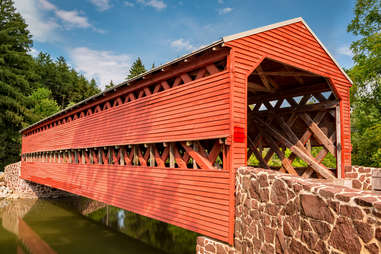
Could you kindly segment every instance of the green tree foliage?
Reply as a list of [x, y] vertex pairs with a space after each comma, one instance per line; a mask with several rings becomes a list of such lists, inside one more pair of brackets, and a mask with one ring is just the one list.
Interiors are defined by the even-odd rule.
[[90, 82], [82, 75], [77, 72], [68, 65], [63, 57], [59, 57], [56, 61], [52, 60], [49, 54], [45, 53], [40, 53], [38, 57], [34, 58], [28, 54], [32, 45], [31, 35], [23, 18], [16, 10], [12, 0], [0, 0], [0, 145], [0, 171], [7, 164], [20, 160], [20, 137], [19, 130], [55, 112], [61, 108], [64, 108], [71, 103], [75, 103], [95, 94], [100, 92], [94, 80]]
[[70, 67], [68, 65], [63, 57], [59, 57], [55, 62], [49, 54], [41, 52], [35, 59], [36, 65], [36, 72], [39, 77], [37, 81], [40, 86], [47, 88], [51, 91], [54, 99], [62, 108], [66, 108], [70, 102], [76, 103], [100, 92], [99, 88], [97, 87], [94, 78], [89, 83], [84, 76], [80, 74]]
[[31, 110], [36, 115], [40, 118], [44, 118], [57, 112], [61, 109], [60, 108], [57, 103], [53, 98], [52, 100], [52, 94], [50, 90], [42, 87], [37, 89], [29, 96], [33, 106]]
[[114, 84], [112, 80], [111, 80], [109, 84], [105, 86], [105, 90], [109, 89], [110, 88], [114, 87]]
[[129, 76], [128, 74], [127, 79], [130, 79], [143, 73], [146, 72], [145, 66], [143, 64], [140, 58], [141, 57], [138, 57], [133, 64], [129, 71]]
[[381, 167], [381, 89], [380, 85], [381, 81], [381, 0], [358, 0], [354, 9], [355, 16], [348, 26], [348, 30], [360, 38], [352, 43], [351, 48], [354, 55], [353, 58], [355, 65], [348, 71], [354, 83], [351, 89], [352, 113], [352, 143], [353, 147], [352, 156], [352, 163], [360, 165], [369, 166]]
[[0, 168], [19, 159], [20, 139], [18, 131], [32, 121], [36, 119], [28, 109], [29, 103], [26, 96], [31, 90], [29, 81], [32, 80], [34, 75], [31, 66], [33, 66], [33, 60], [27, 53], [30, 49], [32, 42], [31, 37], [26, 24], [21, 16], [15, 9], [11, 0], [0, 0], [0, 145]]

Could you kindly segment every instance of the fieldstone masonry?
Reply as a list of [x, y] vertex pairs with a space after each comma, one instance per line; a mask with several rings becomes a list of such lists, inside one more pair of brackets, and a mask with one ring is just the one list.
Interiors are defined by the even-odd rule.
[[337, 185], [321, 179], [305, 179], [273, 171], [261, 169], [243, 167], [237, 170], [236, 180], [235, 243], [233, 248], [227, 245], [205, 237], [199, 237], [197, 243], [197, 253], [373, 253], [381, 253], [381, 195], [374, 192], [360, 190]]
[[8, 188], [12, 190], [12, 198], [53, 198], [65, 196], [70, 196], [71, 194], [57, 189], [35, 183], [24, 180], [20, 178], [21, 162], [18, 162], [13, 164], [7, 165], [4, 170], [4, 180]]
[[[364, 190], [370, 190], [377, 189], [373, 185], [373, 179], [374, 177], [380, 175], [381, 177], [381, 169], [377, 168], [369, 167], [356, 166], [352, 166], [351, 171], [345, 173], [345, 178], [352, 181], [351, 186], [352, 184], [352, 188]], [[378, 191], [379, 187], [377, 187]]]

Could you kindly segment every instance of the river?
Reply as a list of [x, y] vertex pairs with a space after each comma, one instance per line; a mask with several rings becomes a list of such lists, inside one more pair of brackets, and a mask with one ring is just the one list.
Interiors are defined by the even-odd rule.
[[197, 234], [177, 227], [120, 209], [87, 199], [78, 197], [65, 198], [52, 200], [0, 200], [0, 253], [16, 253], [20, 254], [27, 253], [37, 254], [70, 253], [100, 253], [104, 254], [125, 253], [137, 253], [141, 254], [158, 253], [195, 253], [196, 238]]

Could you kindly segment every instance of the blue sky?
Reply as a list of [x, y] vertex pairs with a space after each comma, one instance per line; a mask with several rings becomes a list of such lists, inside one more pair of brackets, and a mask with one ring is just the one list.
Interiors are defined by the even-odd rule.
[[146, 67], [150, 68], [152, 64], [159, 65], [219, 39], [224, 36], [297, 17], [302, 16], [316, 34], [342, 66], [347, 68], [352, 65], [350, 46], [355, 37], [346, 32], [346, 27], [352, 18], [355, 0], [321, 0], [317, 1], [295, 0], [254, 0], [250, 1], [230, 0], [178, 1], [164, 0], [14, 0], [17, 9], [25, 18], [33, 37], [34, 43], [32, 54], [36, 54], [40, 51], [46, 51], [54, 57], [64, 56], [70, 65], [82, 73], [88, 78], [94, 77], [102, 89], [111, 79], [116, 83], [121, 82], [127, 75], [132, 62], [140, 55]]

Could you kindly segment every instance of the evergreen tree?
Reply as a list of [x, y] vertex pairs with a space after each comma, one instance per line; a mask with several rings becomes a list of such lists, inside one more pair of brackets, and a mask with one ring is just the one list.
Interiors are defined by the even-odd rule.
[[39, 77], [38, 82], [40, 86], [47, 88], [52, 92], [52, 96], [61, 108], [66, 108], [71, 102], [76, 103], [100, 92], [100, 91], [96, 84], [95, 80], [88, 82], [85, 77], [70, 67], [68, 65], [63, 57], [59, 57], [56, 61], [53, 61], [50, 55], [46, 53], [41, 52], [35, 59], [36, 65], [36, 71]]
[[130, 79], [143, 73], [147, 71], [146, 70], [140, 58], [141, 57], [138, 57], [133, 64], [129, 71], [129, 76], [128, 74], [127, 79]]
[[34, 77], [32, 66], [33, 66], [33, 60], [31, 56], [27, 54], [32, 44], [31, 36], [23, 19], [19, 13], [17, 13], [12, 0], [0, 0], [0, 145], [0, 168], [12, 162], [19, 160], [20, 152], [20, 137], [18, 131], [36, 119], [32, 113], [28, 109], [29, 103], [26, 97], [31, 91], [31, 87], [29, 83]]
[[105, 86], [105, 90], [109, 89], [110, 88], [114, 87], [114, 84], [112, 80], [111, 80], [109, 84]]

